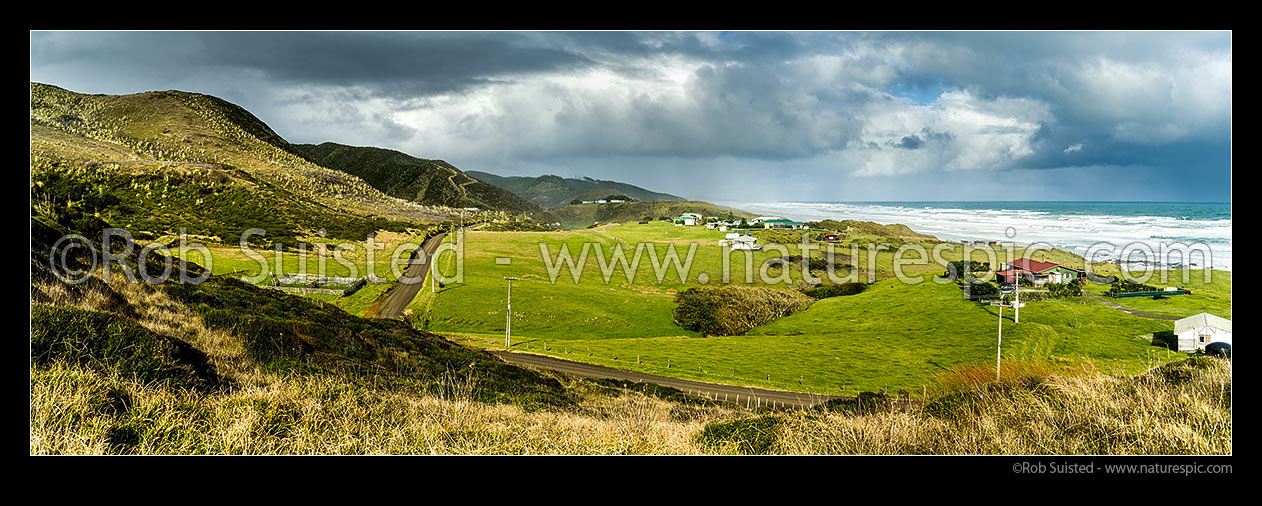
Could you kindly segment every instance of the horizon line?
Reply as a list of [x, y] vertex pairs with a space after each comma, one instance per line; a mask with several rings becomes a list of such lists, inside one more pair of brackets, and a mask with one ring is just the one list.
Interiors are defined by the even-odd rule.
[[[1150, 201], [1146, 200], [826, 200], [786, 200], [764, 201], [748, 201], [744, 203], [755, 204], [796, 203], [985, 203], [994, 202], [1017, 203], [1114, 203], [1123, 204], [1127, 203], [1138, 204], [1223, 204], [1230, 205], [1231, 201], [1181, 201], [1159, 200]], [[722, 200], [715, 199], [719, 201], [733, 202], [726, 199]]]

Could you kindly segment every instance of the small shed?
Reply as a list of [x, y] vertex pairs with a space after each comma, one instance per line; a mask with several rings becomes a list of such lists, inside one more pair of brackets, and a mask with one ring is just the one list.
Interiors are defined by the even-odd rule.
[[755, 237], [744, 235], [738, 235], [738, 236], [730, 240], [730, 247], [734, 250], [744, 250], [755, 251], [763, 249], [761, 245], [756, 244], [757, 240]]
[[1216, 342], [1231, 344], [1232, 334], [1232, 324], [1230, 320], [1207, 313], [1202, 313], [1177, 320], [1174, 324], [1174, 332], [1177, 336], [1178, 350], [1188, 352], [1198, 349], [1204, 349], [1206, 345]]

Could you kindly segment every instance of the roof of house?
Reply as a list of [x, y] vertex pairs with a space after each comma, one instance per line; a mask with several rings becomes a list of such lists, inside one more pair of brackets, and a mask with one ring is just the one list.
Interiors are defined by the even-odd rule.
[[1174, 324], [1174, 330], [1175, 334], [1190, 330], [1205, 327], [1212, 327], [1231, 332], [1232, 330], [1232, 324], [1230, 320], [1207, 313], [1201, 313], [1199, 314], [1176, 320]]
[[1014, 267], [1025, 269], [1038, 273], [1044, 272], [1057, 267], [1061, 267], [1060, 265], [1052, 262], [1045, 262], [1033, 260], [1026, 258], [1019, 258], [1007, 263]]
[[999, 271], [998, 270], [997, 274], [1006, 276], [1030, 274], [1031, 271], [1023, 269], [1009, 269], [1011, 270]]

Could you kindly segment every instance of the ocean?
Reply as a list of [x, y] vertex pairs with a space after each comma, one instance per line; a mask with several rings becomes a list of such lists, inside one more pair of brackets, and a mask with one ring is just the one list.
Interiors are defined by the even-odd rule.
[[[1146, 260], [1159, 268], [1180, 267], [1177, 263], [1190, 264], [1192, 268], [1231, 270], [1231, 205], [1226, 203], [1095, 202], [994, 202], [728, 202], [723, 205], [769, 216], [778, 216], [799, 221], [817, 221], [825, 219], [851, 219], [888, 224], [901, 223], [917, 231], [953, 241], [988, 241], [1013, 242], [1019, 245], [1041, 242], [1082, 255], [1094, 244], [1106, 242], [1114, 246], [1112, 255], [1098, 254], [1093, 258], [1098, 261], [1115, 261], [1129, 244], [1129, 252], [1146, 245], [1154, 252], [1159, 252], [1162, 245], [1178, 243], [1206, 245], [1212, 254], [1203, 261], [1198, 253], [1188, 261], [1173, 255], [1166, 259], [1151, 258]], [[1135, 252], [1124, 263], [1136, 268], [1143, 264], [1144, 257]]]

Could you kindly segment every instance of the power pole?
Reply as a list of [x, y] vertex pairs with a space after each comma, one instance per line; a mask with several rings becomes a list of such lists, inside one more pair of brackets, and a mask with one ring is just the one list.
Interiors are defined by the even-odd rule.
[[1001, 295], [1000, 299], [999, 320], [996, 359], [996, 381], [1000, 381], [1001, 348], [1002, 338], [1002, 318], [1003, 301]]
[[1014, 323], [1019, 323], [1019, 309], [1020, 305], [1019, 303], [1020, 283], [1023, 276], [1019, 272], [1017, 275], [1017, 281], [1016, 288], [1014, 294]]
[[511, 348], [511, 295], [512, 281], [519, 279], [515, 277], [504, 277], [508, 282], [506, 322], [506, 339], [505, 343], [506, 349]]

